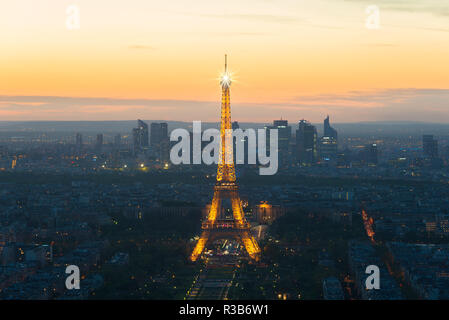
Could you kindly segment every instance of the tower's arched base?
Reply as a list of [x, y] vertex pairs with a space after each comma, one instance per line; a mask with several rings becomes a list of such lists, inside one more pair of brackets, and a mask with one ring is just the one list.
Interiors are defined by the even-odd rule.
[[197, 243], [190, 257], [191, 261], [196, 261], [201, 254], [208, 245], [211, 245], [214, 241], [222, 239], [232, 239], [240, 243], [241, 246], [245, 248], [245, 250], [248, 255], [252, 260], [259, 261], [260, 257], [260, 249], [254, 237], [251, 235], [249, 230], [238, 230], [233, 229], [224, 231], [215, 230], [212, 232], [208, 230], [203, 231], [200, 238]]

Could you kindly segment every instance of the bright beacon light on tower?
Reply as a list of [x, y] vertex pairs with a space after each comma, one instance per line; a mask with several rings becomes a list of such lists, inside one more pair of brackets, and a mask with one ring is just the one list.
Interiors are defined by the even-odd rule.
[[228, 88], [231, 84], [231, 74], [228, 72], [227, 67], [227, 55], [225, 55], [225, 70], [223, 74], [221, 75], [220, 80], [220, 85], [224, 88]]

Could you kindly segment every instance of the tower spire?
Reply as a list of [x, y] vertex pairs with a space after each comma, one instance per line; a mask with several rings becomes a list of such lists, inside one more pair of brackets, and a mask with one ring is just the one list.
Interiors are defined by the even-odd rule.
[[225, 72], [227, 72], [227, 54], [225, 54]]
[[227, 67], [227, 54], [225, 54], [225, 69], [220, 78], [220, 84], [222, 87], [223, 88], [229, 88], [230, 84], [231, 86], [232, 79], [231, 81], [231, 76], [228, 72]]

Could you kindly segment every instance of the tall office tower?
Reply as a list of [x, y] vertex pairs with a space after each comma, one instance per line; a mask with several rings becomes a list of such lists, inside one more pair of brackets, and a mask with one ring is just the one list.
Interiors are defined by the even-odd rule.
[[366, 147], [366, 163], [369, 165], [377, 165], [378, 163], [378, 153], [377, 144], [371, 144]]
[[160, 145], [162, 141], [166, 139], [168, 136], [168, 132], [167, 123], [151, 123], [151, 133], [150, 135], [151, 147], [156, 147]]
[[121, 144], [121, 134], [118, 134], [114, 136], [114, 145], [115, 147], [119, 147]]
[[97, 134], [96, 141], [96, 146], [97, 150], [101, 150], [101, 149], [103, 145], [103, 134], [99, 133], [101, 134]]
[[296, 131], [296, 144], [297, 158], [298, 162], [302, 165], [310, 165], [316, 162], [317, 158], [317, 132], [316, 127], [311, 124], [307, 121], [303, 119], [304, 120], [300, 120], [298, 128]]
[[428, 157], [433, 159], [438, 157], [438, 142], [434, 137], [433, 135], [423, 135], [422, 139], [423, 147], [423, 152], [424, 156]]
[[331, 161], [336, 160], [338, 151], [338, 144], [336, 138], [324, 136], [320, 138], [318, 150], [319, 149], [320, 160], [325, 161]]
[[75, 144], [77, 149], [81, 149], [83, 143], [82, 138], [82, 134], [80, 133], [76, 133], [76, 139]]
[[140, 144], [140, 135], [139, 128], [133, 128], [132, 130], [133, 144], [133, 148], [134, 154], [138, 154], [136, 153], [140, 152], [141, 147]]
[[137, 128], [134, 128], [132, 134], [133, 132], [133, 142], [134, 152], [135, 154], [142, 151], [149, 146], [149, 138], [148, 125], [143, 121], [139, 119], [137, 121]]
[[168, 127], [167, 123], [151, 123], [150, 145], [152, 149], [155, 153], [160, 161], [168, 161], [169, 155], [169, 144], [168, 131]]
[[[251, 235], [250, 226], [245, 217], [241, 200], [238, 191], [238, 186], [236, 182], [235, 166], [232, 160], [233, 156], [233, 151], [229, 143], [225, 143], [230, 139], [231, 119], [230, 93], [231, 77], [227, 70], [227, 62], [225, 57], [225, 72], [222, 77], [220, 83], [222, 88], [221, 111], [220, 150], [219, 161], [213, 199], [208, 212], [207, 218], [202, 224], [202, 233], [190, 257], [191, 261], [196, 261], [203, 251], [207, 246], [212, 247], [214, 240], [221, 239], [234, 239], [240, 242], [241, 246], [245, 248], [249, 257], [255, 260], [259, 260], [261, 251], [254, 237]], [[232, 218], [228, 218], [228, 212], [232, 213]]]
[[335, 139], [336, 140], [338, 140], [338, 134], [336, 130], [332, 127], [330, 125], [329, 119], [329, 115], [325, 118], [324, 123], [324, 137], [331, 137]]
[[319, 148], [320, 159], [323, 161], [328, 161], [335, 160], [337, 155], [338, 145], [338, 135], [336, 130], [330, 126], [329, 120], [329, 116], [327, 116], [324, 121], [324, 135], [320, 138], [318, 150]]
[[291, 126], [288, 126], [288, 120], [274, 120], [272, 126], [266, 127], [266, 137], [267, 141], [266, 145], [267, 147], [267, 151], [271, 152], [270, 147], [270, 129], [278, 129], [278, 162], [281, 168], [287, 166], [290, 161], [289, 157], [290, 153], [290, 146], [289, 148], [292, 132]]

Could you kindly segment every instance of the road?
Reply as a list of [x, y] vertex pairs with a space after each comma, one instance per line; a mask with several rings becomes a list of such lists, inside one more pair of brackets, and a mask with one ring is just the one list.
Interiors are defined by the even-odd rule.
[[207, 259], [205, 268], [202, 269], [193, 282], [191, 287], [187, 293], [186, 300], [226, 300], [229, 289], [231, 286], [235, 276], [237, 261], [235, 257], [216, 258], [212, 257]]

